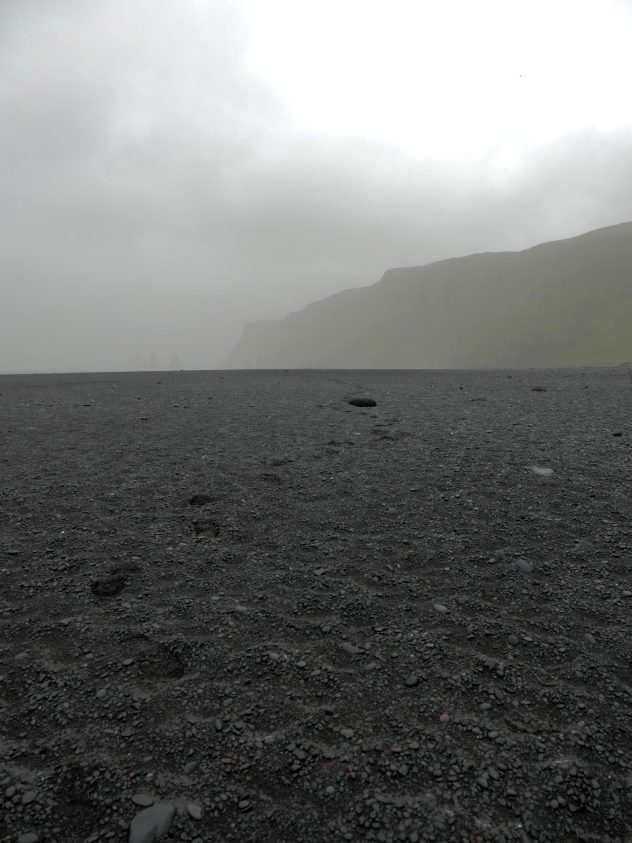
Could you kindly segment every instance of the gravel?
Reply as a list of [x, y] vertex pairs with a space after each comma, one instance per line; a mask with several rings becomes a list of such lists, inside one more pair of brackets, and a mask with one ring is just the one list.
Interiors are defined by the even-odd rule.
[[[412, 841], [620, 841], [632, 839], [632, 703], [627, 656], [632, 629], [632, 536], [629, 519], [632, 467], [628, 419], [632, 417], [632, 391], [627, 369], [542, 372], [289, 372], [175, 373], [145, 374], [0, 377], [2, 448], [0, 567], [0, 836], [13, 843], [86, 843], [162, 841]], [[374, 396], [374, 407], [348, 406], [352, 396]], [[528, 468], [556, 466], [548, 477]]]

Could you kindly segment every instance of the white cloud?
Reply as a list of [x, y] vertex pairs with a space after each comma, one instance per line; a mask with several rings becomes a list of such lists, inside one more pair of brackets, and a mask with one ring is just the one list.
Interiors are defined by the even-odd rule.
[[[279, 315], [340, 288], [376, 281], [387, 266], [418, 263], [472, 251], [519, 247], [632, 218], [630, 129], [622, 88], [630, 84], [628, 55], [620, 48], [629, 32], [629, 7], [604, 0], [599, 21], [594, 18], [595, 3], [555, 4], [566, 16], [544, 18], [545, 4], [383, 3], [196, 2], [111, 0], [103, 4], [55, 0], [45, 4], [6, 2], [0, 7], [0, 156], [6, 165], [0, 209], [0, 368], [117, 368], [133, 355], [154, 350], [166, 361], [175, 350], [189, 367], [218, 365], [248, 319]], [[506, 7], [522, 8], [515, 39]], [[594, 61], [579, 63], [591, 37], [595, 42]], [[513, 99], [511, 93], [520, 84], [531, 93]]]

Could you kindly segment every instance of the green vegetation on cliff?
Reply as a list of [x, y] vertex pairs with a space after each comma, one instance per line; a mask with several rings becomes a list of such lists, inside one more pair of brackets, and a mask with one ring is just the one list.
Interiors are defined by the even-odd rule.
[[606, 365], [632, 361], [632, 223], [624, 223], [569, 239], [542, 244], [520, 252], [487, 253], [445, 260], [424, 266], [388, 270], [376, 285], [358, 289], [346, 290], [281, 319], [248, 324], [226, 363], [229, 368], [440, 368]]

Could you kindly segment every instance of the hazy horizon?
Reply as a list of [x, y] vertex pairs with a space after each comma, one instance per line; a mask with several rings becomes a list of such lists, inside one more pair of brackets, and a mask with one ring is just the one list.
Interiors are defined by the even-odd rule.
[[429, 2], [291, 2], [287, 0], [166, 0], [158, 6], [146, 0], [92, 4], [55, 0], [42, 4], [6, 0], [0, 7], [0, 148], [4, 165], [0, 208], [0, 372], [122, 372], [154, 355], [155, 370], [220, 368], [248, 321], [280, 317], [343, 289], [376, 283], [385, 270], [480, 252], [516, 250], [632, 220], [632, 113], [627, 105], [632, 78], [632, 4], [627, 0], [504, 3], [500, 0]]

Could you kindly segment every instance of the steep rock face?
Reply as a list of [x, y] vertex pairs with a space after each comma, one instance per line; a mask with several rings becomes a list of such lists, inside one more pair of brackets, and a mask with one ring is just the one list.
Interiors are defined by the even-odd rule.
[[376, 285], [344, 291], [280, 319], [248, 324], [226, 363], [229, 368], [420, 368], [516, 367], [571, 365], [606, 365], [632, 361], [632, 223], [624, 223], [569, 239], [542, 244], [520, 252], [487, 253], [445, 260], [424, 266], [388, 270]]

